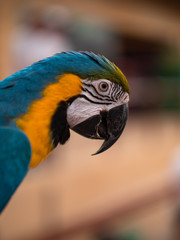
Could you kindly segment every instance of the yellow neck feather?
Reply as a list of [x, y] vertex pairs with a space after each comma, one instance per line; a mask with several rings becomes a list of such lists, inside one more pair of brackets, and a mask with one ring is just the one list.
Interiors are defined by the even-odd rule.
[[73, 74], [65, 74], [62, 76], [57, 76], [58, 81], [47, 86], [42, 93], [43, 97], [39, 100], [34, 101], [28, 109], [27, 113], [23, 115], [19, 118], [15, 120], [18, 126], [28, 137], [31, 143], [32, 152], [32, 156], [31, 160], [30, 167], [34, 167], [38, 165], [42, 161], [46, 158], [53, 149], [53, 143], [51, 137], [51, 130], [50, 128], [52, 116], [53, 116], [58, 106], [61, 101], [66, 101], [72, 97], [77, 95], [81, 93], [81, 88], [82, 86], [81, 79], [77, 76]]

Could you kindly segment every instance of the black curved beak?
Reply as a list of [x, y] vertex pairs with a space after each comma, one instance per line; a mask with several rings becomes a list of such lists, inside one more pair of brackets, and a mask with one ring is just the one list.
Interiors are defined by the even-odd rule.
[[125, 127], [128, 115], [128, 104], [124, 104], [113, 108], [108, 111], [109, 112], [103, 111], [99, 113], [101, 114], [93, 116], [81, 123], [73, 127], [72, 130], [73, 130], [79, 134], [88, 138], [95, 139], [105, 139], [104, 143], [102, 145], [99, 150], [95, 153], [92, 155], [95, 155], [103, 152], [112, 146], [117, 140], [121, 135]]

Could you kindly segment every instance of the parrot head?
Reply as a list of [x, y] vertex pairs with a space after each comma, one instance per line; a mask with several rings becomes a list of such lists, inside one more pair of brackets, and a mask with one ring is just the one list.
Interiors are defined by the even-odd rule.
[[89, 58], [92, 63], [88, 65], [84, 58], [84, 67], [82, 61], [81, 68], [72, 71], [81, 78], [82, 86], [82, 92], [71, 100], [67, 108], [67, 121], [70, 129], [85, 137], [93, 139], [105, 139], [99, 150], [93, 155], [98, 154], [108, 149], [115, 143], [122, 133], [126, 123], [128, 115], [129, 87], [128, 83], [124, 75], [116, 65], [103, 56], [97, 55], [87, 52], [79, 52], [79, 57]]
[[[9, 79], [5, 80], [6, 90], [11, 91], [19, 86], [21, 87], [18, 91], [22, 93], [22, 97], [18, 99], [18, 105], [21, 111], [15, 121], [17, 125], [28, 137], [31, 143], [32, 153], [31, 166], [36, 166], [41, 160], [46, 158], [51, 151], [56, 147], [58, 143], [63, 144], [67, 141], [70, 136], [70, 129], [85, 137], [93, 139], [104, 139], [104, 142], [100, 148], [95, 154], [101, 153], [109, 148], [115, 143], [122, 133], [126, 123], [128, 115], [129, 87], [126, 78], [118, 67], [103, 56], [95, 54], [91, 52], [77, 52], [72, 51], [68, 52], [63, 52], [37, 62], [23, 70], [17, 73]], [[10, 85], [14, 84], [12, 88], [6, 88]], [[22, 114], [22, 105], [24, 108], [24, 114]], [[23, 79], [23, 81], [17, 81], [17, 79]]]

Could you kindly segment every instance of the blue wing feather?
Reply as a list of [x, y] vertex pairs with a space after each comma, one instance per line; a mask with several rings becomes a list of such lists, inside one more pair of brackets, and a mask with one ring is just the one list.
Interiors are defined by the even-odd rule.
[[29, 141], [25, 134], [21, 131], [15, 128], [0, 128], [0, 212], [1, 212], [11, 197], [14, 192], [21, 182], [25, 176], [28, 170], [31, 156], [31, 149]]

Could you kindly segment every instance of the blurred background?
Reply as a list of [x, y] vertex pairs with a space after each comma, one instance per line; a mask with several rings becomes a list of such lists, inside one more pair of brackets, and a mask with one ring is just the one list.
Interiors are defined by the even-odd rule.
[[71, 138], [65, 146], [60, 146], [42, 163], [36, 168], [31, 170], [0, 217], [0, 240], [56, 240], [60, 239], [79, 240], [180, 240], [180, 234], [180, 79], [180, 2], [164, 0], [125, 0], [41, 0], [0, 0], [0, 80], [40, 59], [62, 51], [73, 50], [87, 50], [104, 55], [119, 66], [128, 79], [131, 91], [129, 120], [123, 134], [116, 144], [106, 152], [96, 156], [91, 156], [100, 146], [101, 142], [86, 139], [71, 132]]

